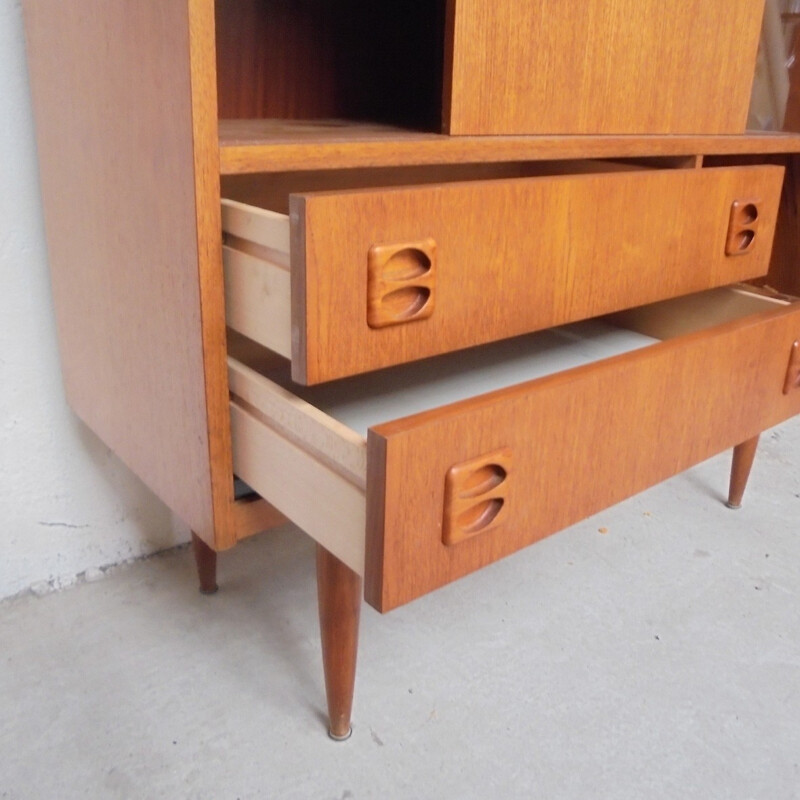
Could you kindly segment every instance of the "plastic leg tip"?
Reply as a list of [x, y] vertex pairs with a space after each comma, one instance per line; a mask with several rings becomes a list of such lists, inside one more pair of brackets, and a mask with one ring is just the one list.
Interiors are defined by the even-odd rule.
[[335, 741], [340, 742], [348, 740], [352, 735], [353, 730], [351, 726], [344, 735], [337, 735], [331, 730], [328, 731], [329, 738]]

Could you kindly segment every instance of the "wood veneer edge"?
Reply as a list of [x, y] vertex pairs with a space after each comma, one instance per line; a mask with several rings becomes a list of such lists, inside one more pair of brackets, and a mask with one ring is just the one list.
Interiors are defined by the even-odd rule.
[[453, 76], [455, 47], [456, 15], [457, 0], [447, 0], [445, 12], [444, 41], [442, 86], [442, 132], [446, 134], [450, 133], [452, 108]]
[[740, 135], [606, 136], [452, 136], [399, 130], [395, 133], [385, 132], [377, 137], [347, 141], [304, 140], [300, 142], [280, 141], [280, 136], [270, 143], [268, 132], [262, 141], [246, 143], [220, 140], [220, 161], [222, 175], [229, 175], [271, 171], [320, 170], [340, 168], [417, 165], [463, 162], [554, 160], [569, 158], [617, 158], [655, 156], [677, 156], [800, 153], [800, 136], [781, 133], [747, 133]]
[[307, 276], [307, 261], [306, 198], [298, 195], [290, 198], [291, 243], [290, 252], [291, 284], [291, 319], [292, 379], [298, 383], [307, 384], [314, 376], [316, 370], [314, 358], [316, 352], [309, 352], [315, 337], [308, 335], [307, 325], [309, 297], [309, 288], [314, 288], [314, 277]]
[[184, 0], [137, 6], [88, 0], [77, 14], [73, 7], [50, 0], [25, 0], [25, 15], [33, 105], [36, 111], [40, 174], [64, 384], [69, 405], [121, 460], [194, 529], [213, 529], [201, 323], [197, 282], [197, 217], [193, 202], [195, 185], [190, 75], [189, 4]]
[[365, 601], [382, 613], [386, 610], [384, 600], [384, 562], [386, 503], [387, 456], [387, 439], [370, 429], [367, 439], [367, 477], [366, 510], [365, 554], [363, 584]]
[[219, 152], [215, 145], [218, 138], [218, 123], [216, 87], [214, 3], [209, 0], [189, 0], [189, 44], [198, 252], [198, 278], [208, 434], [210, 487], [214, 530], [196, 531], [199, 536], [216, 550], [226, 549], [237, 543], [236, 514], [234, 509], [233, 468], [228, 396], [226, 338], [221, 242], [220, 173]]

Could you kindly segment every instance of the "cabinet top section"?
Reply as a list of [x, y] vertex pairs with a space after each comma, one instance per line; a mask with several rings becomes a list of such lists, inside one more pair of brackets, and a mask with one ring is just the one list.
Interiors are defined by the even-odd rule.
[[738, 135], [689, 135], [453, 136], [412, 131], [385, 125], [336, 121], [296, 121], [261, 119], [257, 120], [222, 120], [219, 127], [221, 171], [222, 175], [263, 172], [475, 162], [529, 161], [580, 158], [627, 158], [669, 156], [774, 154], [800, 153], [800, 134], [755, 132]]
[[217, 0], [215, 7], [215, 52], [220, 118], [348, 119], [369, 120], [453, 135], [740, 134], [745, 130], [765, 0], [590, 0], [424, 0], [395, 0], [369, 3], [362, 0]]

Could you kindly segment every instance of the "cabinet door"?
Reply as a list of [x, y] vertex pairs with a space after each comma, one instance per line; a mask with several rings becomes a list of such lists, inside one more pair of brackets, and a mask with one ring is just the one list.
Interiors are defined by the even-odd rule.
[[449, 0], [444, 97], [444, 129], [452, 134], [542, 134], [741, 133], [745, 126], [764, 4], [763, 0], [583, 0], [579, 3], [556, 0]]

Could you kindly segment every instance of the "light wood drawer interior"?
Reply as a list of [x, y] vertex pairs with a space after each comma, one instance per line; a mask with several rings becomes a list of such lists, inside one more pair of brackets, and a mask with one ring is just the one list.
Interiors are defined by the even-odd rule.
[[292, 383], [287, 362], [243, 339], [233, 346], [229, 363], [235, 473], [365, 579], [366, 600], [381, 610], [388, 610], [508, 554], [744, 440], [800, 411], [800, 391], [789, 367], [794, 344], [800, 337], [799, 306], [751, 287], [728, 287], [661, 303], [601, 321], [586, 322], [317, 387], [300, 387]]
[[[228, 326], [291, 360], [296, 382], [315, 384], [764, 275], [768, 270], [784, 168], [770, 165], [684, 169], [653, 169], [636, 165], [589, 162], [460, 166], [426, 169], [345, 171], [331, 175], [243, 176], [224, 183], [223, 218]], [[401, 185], [362, 189], [377, 182]]]

